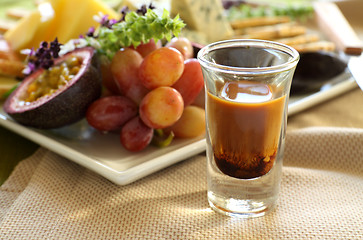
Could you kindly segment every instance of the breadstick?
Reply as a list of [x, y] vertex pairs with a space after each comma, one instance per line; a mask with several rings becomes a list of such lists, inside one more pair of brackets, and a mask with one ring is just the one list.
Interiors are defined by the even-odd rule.
[[14, 77], [20, 77], [20, 78], [24, 77], [23, 73], [22, 72], [25, 67], [25, 66], [21, 61], [17, 61], [4, 59], [0, 59], [0, 75]]
[[239, 29], [243, 28], [261, 26], [272, 25], [282, 23], [290, 22], [290, 18], [287, 16], [266, 16], [264, 17], [257, 17], [241, 19], [235, 20], [230, 22], [231, 25], [233, 29]]
[[0, 19], [0, 33], [4, 33], [8, 30], [14, 27], [15, 27], [16, 23], [15, 22], [6, 20]]
[[316, 42], [320, 40], [319, 36], [315, 34], [302, 34], [304, 35], [300, 35], [293, 37], [277, 39], [273, 39], [276, 41], [287, 45], [295, 45], [308, 43], [312, 42]]
[[271, 26], [263, 27], [250, 28], [246, 29], [245, 34], [241, 35], [234, 36], [234, 38], [240, 38], [259, 39], [272, 40], [274, 39], [291, 37], [304, 34], [306, 33], [306, 27], [292, 24], [283, 24], [281, 25], [275, 25]]
[[297, 51], [302, 52], [322, 51], [334, 51], [336, 47], [334, 43], [326, 41], [319, 41], [317, 42], [308, 43], [304, 44], [290, 45], [292, 47], [296, 49]]
[[13, 60], [19, 60], [18, 56], [15, 53], [11, 48], [7, 41], [0, 36], [0, 59]]
[[263, 34], [270, 35], [274, 35], [278, 29], [285, 28], [287, 26], [291, 27], [289, 26], [296, 24], [293, 22], [289, 22], [287, 23], [274, 24], [270, 25], [262, 26], [248, 27], [246, 28], [234, 29], [235, 36], [236, 35], [252, 34], [265, 35]]

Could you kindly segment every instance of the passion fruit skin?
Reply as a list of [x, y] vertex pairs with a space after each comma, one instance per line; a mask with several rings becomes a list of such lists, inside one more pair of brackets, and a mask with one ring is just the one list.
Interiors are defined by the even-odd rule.
[[86, 48], [77, 49], [62, 56], [56, 59], [54, 65], [57, 65], [74, 55], [82, 57], [82, 65], [77, 75], [73, 77], [67, 85], [59, 89], [51, 95], [44, 96], [33, 102], [27, 105], [21, 105], [22, 100], [21, 98], [27, 90], [29, 84], [36, 80], [44, 70], [40, 69], [27, 77], [22, 82], [12, 94], [8, 98], [3, 106], [4, 110], [12, 119], [21, 124], [27, 126], [42, 129], [47, 129], [58, 128], [66, 126], [76, 122], [84, 118], [88, 107], [91, 103], [100, 97], [102, 88], [100, 68], [98, 58], [93, 48], [85, 47]]

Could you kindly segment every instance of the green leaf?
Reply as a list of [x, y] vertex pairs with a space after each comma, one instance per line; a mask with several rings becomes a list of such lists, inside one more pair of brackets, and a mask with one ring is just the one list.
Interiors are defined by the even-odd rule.
[[160, 147], [164, 147], [169, 146], [172, 141], [173, 140], [175, 135], [173, 134], [175, 133], [171, 132], [170, 133], [166, 135], [166, 133], [161, 129], [155, 129], [154, 131], [154, 135], [151, 143], [155, 146]]
[[169, 16], [169, 12], [164, 9], [162, 16], [158, 16], [155, 12], [150, 9], [149, 8], [144, 16], [139, 15], [135, 12], [130, 12], [126, 14], [125, 21], [114, 24], [111, 29], [104, 27], [100, 27], [98, 36], [94, 39], [99, 43], [99, 47], [97, 49], [99, 53], [105, 55], [109, 58], [112, 58], [115, 53], [121, 48], [133, 45], [135, 48], [143, 42], [145, 43], [153, 39], [156, 41], [166, 38], [169, 42], [173, 36], [178, 36], [185, 25], [183, 21], [177, 16], [173, 19]]
[[8, 98], [13, 91], [21, 84], [19, 83], [17, 84], [13, 87], [1, 95], [0, 94], [0, 99], [4, 99]]

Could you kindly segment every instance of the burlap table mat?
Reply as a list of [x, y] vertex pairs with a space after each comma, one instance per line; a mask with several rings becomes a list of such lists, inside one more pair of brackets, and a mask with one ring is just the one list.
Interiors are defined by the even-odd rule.
[[0, 239], [363, 239], [363, 130], [350, 128], [307, 128], [288, 132], [286, 144], [281, 192], [277, 208], [271, 213], [263, 217], [247, 220], [226, 217], [210, 210], [207, 202], [206, 191], [206, 162], [204, 154], [194, 157], [126, 186], [118, 186], [96, 174], [43, 148], [19, 164], [10, 177], [0, 188]]

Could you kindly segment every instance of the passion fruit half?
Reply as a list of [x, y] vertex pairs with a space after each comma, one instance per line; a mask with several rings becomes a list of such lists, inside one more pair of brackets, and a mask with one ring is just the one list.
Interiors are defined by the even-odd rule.
[[[36, 71], [24, 79], [14, 92], [8, 97], [3, 107], [5, 112], [13, 119], [20, 124], [32, 127], [44, 129], [59, 128], [76, 122], [80, 120], [84, 117], [88, 107], [91, 103], [100, 97], [101, 93], [101, 75], [98, 60], [94, 49], [86, 46], [85, 48], [77, 49], [62, 56], [56, 59], [52, 68], [48, 70], [40, 69]], [[56, 72], [53, 68], [65, 66], [61, 71], [71, 71], [66, 74], [68, 79], [62, 84], [58, 84], [56, 87], [49, 90], [50, 81], [61, 77], [52, 73]], [[30, 96], [38, 86], [45, 89], [41, 95], [35, 98]], [[75, 70], [67, 67], [74, 59], [78, 60]], [[48, 83], [42, 85], [43, 81]]]

